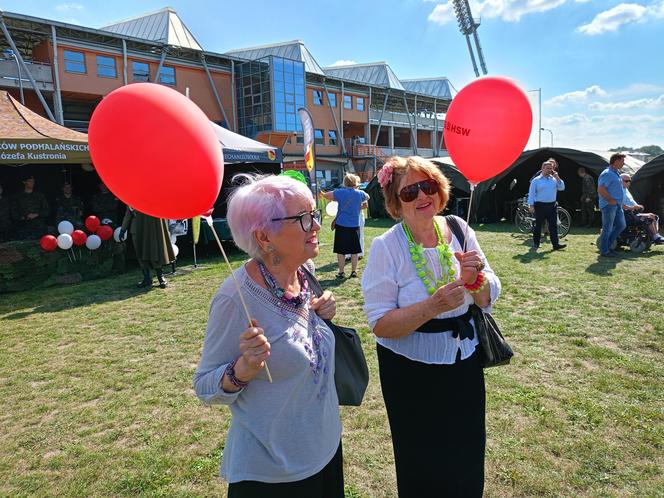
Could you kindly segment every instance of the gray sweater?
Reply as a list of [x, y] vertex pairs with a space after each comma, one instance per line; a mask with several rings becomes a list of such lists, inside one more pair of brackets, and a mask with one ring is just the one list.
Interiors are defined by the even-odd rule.
[[232, 418], [222, 458], [220, 475], [229, 482], [252, 480], [271, 483], [296, 481], [315, 475], [332, 459], [340, 443], [341, 431], [338, 402], [334, 381], [334, 335], [313, 311], [310, 315], [307, 305], [297, 308], [284, 303], [253, 281], [243, 266], [235, 272], [251, 315], [264, 330], [271, 347], [268, 365], [274, 383], [269, 383], [264, 370], [245, 388], [237, 393], [226, 393], [219, 385], [226, 366], [239, 355], [239, 336], [249, 325], [232, 278], [226, 279], [212, 300], [201, 359], [194, 378], [194, 386], [197, 396], [207, 404], [225, 404], [230, 406]]

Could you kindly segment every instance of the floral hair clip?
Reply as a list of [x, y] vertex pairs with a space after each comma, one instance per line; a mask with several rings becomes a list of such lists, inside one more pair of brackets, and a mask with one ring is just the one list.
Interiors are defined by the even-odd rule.
[[393, 163], [388, 161], [383, 166], [377, 173], [378, 181], [381, 187], [384, 188], [392, 181], [394, 165]]

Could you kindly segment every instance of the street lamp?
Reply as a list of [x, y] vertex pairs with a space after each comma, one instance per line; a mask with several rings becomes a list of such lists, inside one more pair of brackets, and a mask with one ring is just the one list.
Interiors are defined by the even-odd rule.
[[16, 63], [18, 72], [18, 81], [19, 85], [20, 95], [21, 104], [25, 106], [22, 81], [21, 70], [19, 62], [17, 57], [13, 50], [8, 49], [4, 51], [4, 55], [13, 57]]
[[555, 146], [554, 145], [553, 133], [552, 130], [544, 128], [540, 128], [541, 131], [548, 131], [550, 133], [551, 137], [551, 147]]

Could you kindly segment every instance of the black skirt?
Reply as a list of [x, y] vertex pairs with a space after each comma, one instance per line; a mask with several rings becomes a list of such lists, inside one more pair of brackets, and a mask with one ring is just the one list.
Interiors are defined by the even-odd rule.
[[336, 225], [333, 252], [337, 254], [358, 254], [362, 252], [360, 241], [360, 231], [359, 227], [347, 227]]
[[485, 389], [483, 369], [480, 364], [477, 351], [464, 361], [458, 360], [452, 365], [434, 365], [411, 360], [377, 344], [380, 380], [392, 435], [399, 498], [456, 497], [473, 498], [482, 496], [484, 483], [484, 467], [486, 432], [485, 427]]

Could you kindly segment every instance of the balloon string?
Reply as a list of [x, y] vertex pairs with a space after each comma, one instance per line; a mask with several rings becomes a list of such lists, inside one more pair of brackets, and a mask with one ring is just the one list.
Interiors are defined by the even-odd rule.
[[[252, 319], [247, 306], [240, 286], [234, 274], [233, 269], [229, 261], [216, 231], [213, 226], [213, 221], [211, 216], [204, 217], [214, 236], [220, 250], [229, 269], [230, 273], [235, 285], [248, 320], [249, 326], [253, 327]], [[267, 361], [265, 361], [265, 372], [270, 383], [273, 382], [268, 366]]]
[[470, 195], [468, 208], [467, 213], [466, 225], [464, 235], [464, 240], [463, 253], [465, 253], [467, 247], [468, 239], [467, 235], [468, 235], [469, 222], [471, 214], [473, 195], [475, 188], [475, 184], [470, 182]]

